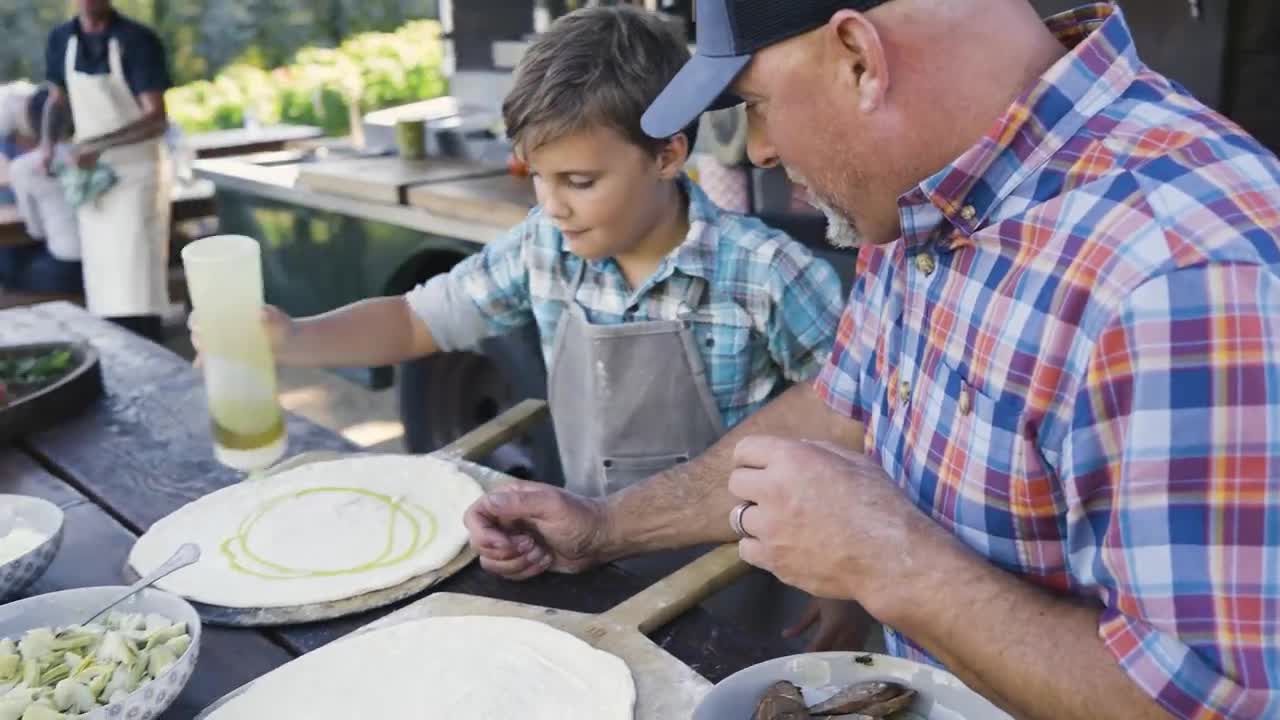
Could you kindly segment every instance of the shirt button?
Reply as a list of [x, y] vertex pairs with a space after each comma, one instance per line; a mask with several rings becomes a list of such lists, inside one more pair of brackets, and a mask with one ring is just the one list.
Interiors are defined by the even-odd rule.
[[904, 380], [900, 382], [899, 391], [899, 398], [901, 402], [905, 403], [910, 399], [911, 386], [910, 381]]
[[931, 275], [936, 268], [936, 262], [933, 256], [927, 253], [923, 253], [915, 256], [915, 263], [917, 270], [926, 276]]
[[969, 391], [966, 389], [962, 389], [958, 402], [959, 410], [961, 414], [966, 416], [969, 415], [972, 409], [972, 403]]
[[961, 208], [960, 214], [961, 218], [967, 222], [972, 222], [977, 216], [977, 212], [974, 206], [970, 205], [966, 205]]

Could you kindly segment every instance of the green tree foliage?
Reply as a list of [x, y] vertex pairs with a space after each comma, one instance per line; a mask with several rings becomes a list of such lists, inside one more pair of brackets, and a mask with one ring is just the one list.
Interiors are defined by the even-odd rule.
[[[348, 131], [350, 102], [357, 100], [362, 111], [438, 96], [447, 85], [441, 71], [442, 49], [439, 24], [424, 19], [436, 16], [436, 0], [115, 0], [117, 9], [155, 28], [165, 44], [176, 86], [167, 97], [171, 116], [190, 133], [239, 126], [252, 119], [262, 123], [287, 122], [316, 125], [335, 135]], [[0, 80], [44, 77], [44, 47], [49, 30], [74, 13], [74, 0], [11, 0], [0, 7], [0, 33], [9, 40], [0, 46]]]
[[[311, 46], [335, 48], [352, 35], [372, 31], [392, 31], [410, 21], [436, 17], [437, 0], [114, 0], [117, 9], [155, 28], [167, 47], [176, 84], [213, 79], [222, 68], [239, 62], [266, 70], [288, 63], [300, 49]], [[0, 80], [44, 77], [44, 46], [49, 29], [72, 16], [73, 0], [5, 0], [0, 3], [0, 32], [6, 40], [0, 47]]]
[[447, 89], [441, 66], [443, 50], [439, 25], [434, 21], [413, 21], [393, 33], [366, 32], [353, 35], [336, 48], [311, 47], [299, 50], [291, 64], [267, 71], [243, 61], [226, 67], [211, 81], [198, 81], [173, 89], [166, 98], [171, 117], [190, 133], [241, 126], [249, 119], [266, 124], [280, 122], [313, 125], [324, 128], [329, 134], [344, 134], [349, 128], [349, 105], [354, 101], [365, 111], [438, 96]]

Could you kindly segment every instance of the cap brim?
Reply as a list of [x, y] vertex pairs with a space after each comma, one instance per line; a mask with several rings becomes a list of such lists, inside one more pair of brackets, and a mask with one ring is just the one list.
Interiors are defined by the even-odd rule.
[[651, 138], [662, 139], [674, 136], [684, 130], [706, 110], [723, 108], [738, 104], [739, 100], [726, 92], [734, 80], [750, 62], [752, 55], [713, 57], [695, 54], [677, 74], [642, 116], [641, 127]]

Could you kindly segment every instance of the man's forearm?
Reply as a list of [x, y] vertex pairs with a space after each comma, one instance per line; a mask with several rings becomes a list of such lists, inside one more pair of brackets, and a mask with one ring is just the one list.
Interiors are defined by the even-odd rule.
[[136, 121], [110, 133], [93, 138], [89, 138], [80, 143], [82, 149], [96, 153], [100, 153], [113, 148], [143, 142], [163, 135], [167, 128], [167, 116], [163, 113], [150, 113]]
[[41, 117], [40, 139], [43, 147], [52, 148], [58, 140], [58, 132], [57, 121], [59, 105], [65, 101], [65, 97], [56, 91], [51, 91], [44, 104]]
[[833, 442], [859, 452], [863, 445], [863, 425], [832, 412], [808, 382], [793, 387], [736, 427], [700, 456], [687, 463], [681, 464], [610, 497], [607, 502], [608, 532], [602, 552], [606, 560], [650, 551], [716, 542], [727, 542], [735, 539], [728, 524], [728, 514], [737, 501], [727, 490], [728, 478], [733, 469], [733, 453], [738, 441], [750, 435], [769, 434], [792, 438]]
[[1001, 571], [949, 539], [923, 543], [895, 570], [886, 571], [883, 582], [896, 586], [887, 605], [872, 603], [872, 610], [879, 618], [925, 648], [967, 684], [1021, 720], [1143, 720], [1170, 717], [1130, 680], [1098, 636], [1099, 609], [1059, 598]]
[[286, 341], [286, 350], [279, 359], [282, 364], [309, 367], [369, 367], [396, 364], [437, 351], [429, 330], [413, 313], [403, 297], [386, 297], [362, 301], [320, 316], [296, 321], [293, 333]]

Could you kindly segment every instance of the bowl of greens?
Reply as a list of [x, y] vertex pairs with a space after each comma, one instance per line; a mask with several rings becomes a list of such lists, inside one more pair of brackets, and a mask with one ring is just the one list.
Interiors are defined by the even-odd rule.
[[73, 718], [151, 720], [168, 708], [185, 687], [197, 663], [201, 632], [200, 619], [191, 605], [177, 596], [155, 589], [143, 590], [92, 622], [82, 625], [86, 618], [124, 588], [120, 587], [94, 587], [55, 592], [0, 606], [0, 720], [66, 720]]
[[49, 568], [61, 545], [64, 521], [64, 513], [58, 506], [41, 498], [12, 494], [0, 494], [0, 602], [6, 601], [23, 592]]
[[69, 419], [82, 411], [102, 394], [103, 388], [99, 359], [95, 350], [88, 343], [59, 342], [0, 347], [0, 445], [20, 435], [32, 434]]

